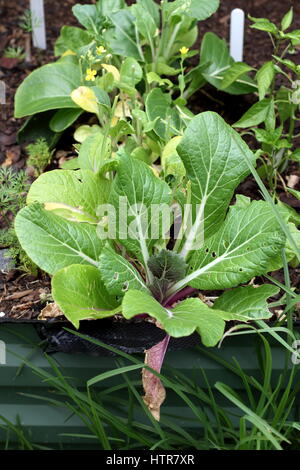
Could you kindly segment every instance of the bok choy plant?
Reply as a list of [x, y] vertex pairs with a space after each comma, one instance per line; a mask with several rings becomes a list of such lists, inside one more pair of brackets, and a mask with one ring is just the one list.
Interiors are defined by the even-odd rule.
[[[204, 112], [193, 118], [184, 133], [173, 147], [173, 154], [181, 164], [176, 186], [171, 185], [144, 162], [133, 158], [122, 149], [114, 160], [108, 159], [100, 165], [91, 164], [88, 170], [86, 163], [80, 170], [54, 170], [43, 174], [31, 185], [27, 200], [28, 205], [18, 213], [15, 223], [16, 232], [22, 246], [32, 260], [42, 269], [52, 275], [52, 294], [55, 301], [69, 320], [78, 328], [80, 320], [111, 317], [118, 313], [128, 320], [142, 316], [167, 332], [164, 340], [146, 353], [146, 362], [156, 370], [160, 369], [170, 336], [179, 337], [198, 332], [204, 346], [214, 346], [222, 338], [226, 321], [243, 322], [271, 318], [266, 299], [277, 294], [279, 290], [276, 286], [265, 284], [259, 287], [247, 283], [255, 277], [281, 268], [283, 248], [289, 261], [294, 255], [269, 203], [265, 201], [253, 201], [243, 196], [237, 196], [235, 204], [231, 204], [235, 189], [249, 173], [249, 167], [255, 164], [255, 156], [236, 132], [218, 115], [212, 112]], [[145, 372], [145, 389], [151, 382], [148, 401], [154, 409], [158, 394], [163, 400], [163, 395]], [[206, 304], [203, 291], [224, 291], [211, 306]], [[87, 154], [86, 158], [95, 158], [93, 153]], [[282, 214], [287, 222], [289, 214]]]

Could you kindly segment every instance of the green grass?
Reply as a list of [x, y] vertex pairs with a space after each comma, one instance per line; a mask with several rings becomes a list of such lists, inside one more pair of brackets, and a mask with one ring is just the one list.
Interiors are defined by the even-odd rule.
[[[219, 382], [213, 384], [209, 383], [204, 370], [195, 370], [193, 379], [173, 369], [166, 368], [163, 374], [154, 373], [161, 378], [167, 390], [168, 398], [180, 406], [181, 416], [175, 412], [167, 414], [162, 406], [162, 417], [159, 423], [155, 421], [144, 404], [141, 397], [142, 391], [139, 373], [144, 364], [137, 357], [128, 355], [96, 340], [90, 341], [118, 354], [115, 368], [88, 380], [85, 391], [75, 387], [71, 378], [65, 376], [64, 372], [53, 357], [46, 356], [52, 372], [33, 365], [30, 360], [24, 359], [24, 363], [46, 384], [51, 393], [44, 396], [31, 394], [23, 394], [36, 401], [40, 400], [52, 406], [69, 410], [70, 416], [75, 415], [83, 422], [87, 431], [65, 435], [77, 439], [81, 448], [92, 446], [107, 450], [135, 450], [139, 449], [160, 450], [192, 449], [199, 450], [219, 449], [230, 450], [265, 450], [297, 448], [300, 444], [299, 440], [300, 418], [293, 410], [295, 399], [300, 387], [298, 371], [298, 366], [288, 363], [278, 378], [273, 376], [272, 351], [267, 337], [259, 332], [256, 352], [261, 371], [261, 379], [248, 376], [234, 357], [230, 362], [223, 359], [212, 350], [205, 348], [199, 348], [199, 354], [205, 354], [231, 372], [240, 382], [239, 393], [227, 384]], [[4, 423], [10, 434], [15, 433], [19, 448], [41, 448], [37, 444], [31, 443], [19, 425]], [[119, 377], [118, 385], [112, 385], [109, 381], [113, 377]], [[2, 447], [10, 448], [6, 442]]]

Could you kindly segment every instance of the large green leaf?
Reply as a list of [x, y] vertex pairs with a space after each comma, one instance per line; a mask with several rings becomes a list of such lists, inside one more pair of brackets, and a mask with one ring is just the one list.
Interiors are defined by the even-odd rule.
[[78, 66], [72, 63], [61, 62], [59, 63], [47, 64], [33, 71], [22, 83], [18, 89], [15, 96], [15, 117], [19, 118], [48, 110], [60, 108], [79, 108], [73, 101], [70, 96], [71, 92], [81, 84], [80, 70]]
[[101, 278], [99, 270], [92, 266], [84, 266], [75, 264], [62, 269], [56, 272], [52, 280], [52, 297], [68, 319], [77, 329], [79, 326], [79, 321], [90, 318], [94, 319], [112, 316], [120, 310], [117, 306], [116, 298], [107, 291]]
[[[150, 167], [143, 162], [123, 154], [120, 158], [120, 160], [117, 170], [117, 175], [113, 183], [109, 201], [116, 209], [116, 224], [118, 228], [117, 238], [132, 254], [138, 257], [146, 263], [149, 257], [149, 249], [157, 242], [160, 237], [159, 229], [161, 228], [161, 224], [162, 216], [153, 211], [158, 205], [163, 204], [169, 205], [171, 201], [171, 191], [167, 184], [156, 177]], [[157, 237], [157, 239], [153, 238], [153, 232]], [[125, 206], [122, 207], [125, 200]], [[157, 234], [154, 233], [157, 228]]]
[[247, 161], [255, 162], [255, 157], [241, 138], [218, 114], [211, 112], [204, 112], [192, 119], [185, 132], [183, 138], [177, 148], [178, 153], [185, 166], [187, 175], [191, 182], [192, 202], [194, 206], [199, 205], [195, 222], [195, 232], [198, 233], [204, 222], [204, 235], [209, 238], [220, 226], [224, 218], [235, 188], [246, 177], [249, 172]]
[[148, 290], [140, 274], [134, 266], [122, 256], [118, 254], [109, 246], [105, 246], [101, 254], [99, 262], [99, 267], [103, 281], [108, 291], [112, 294], [123, 296], [129, 289]]
[[[218, 89], [222, 88], [223, 79], [227, 71], [234, 65], [234, 61], [231, 57], [226, 42], [213, 33], [209, 32], [204, 35], [201, 45], [200, 65], [209, 64], [202, 74], [206, 81]], [[242, 75], [238, 77], [239, 82], [233, 83], [225, 89], [227, 93], [238, 94], [253, 93], [256, 88], [253, 84], [253, 80], [247, 75]]]
[[18, 214], [15, 220], [15, 230], [21, 245], [31, 259], [42, 269], [52, 275], [61, 268], [74, 264], [90, 264], [98, 267], [98, 261], [103, 245], [97, 236], [96, 229], [94, 226], [88, 224], [72, 222], [66, 220], [48, 211], [44, 210], [40, 204], [36, 203], [22, 209]]
[[[68, 170], [54, 170], [43, 174], [31, 185], [27, 198], [27, 205], [36, 202], [43, 203], [57, 203], [57, 210], [59, 210], [59, 204], [65, 205], [65, 214], [66, 218], [81, 221], [85, 220], [93, 223], [97, 223], [98, 219], [96, 214], [98, 206], [107, 202], [110, 188], [110, 182], [88, 170], [80, 170], [76, 171]], [[55, 204], [53, 204], [52, 210], [55, 210]]]
[[218, 9], [219, 5], [219, 0], [190, 0], [190, 2], [186, 2], [185, 0], [184, 1], [183, 3], [187, 3], [187, 14], [193, 18], [195, 18], [199, 21], [205, 20], [206, 19], [212, 15]]
[[211, 309], [199, 299], [193, 298], [187, 299], [181, 302], [173, 309], [167, 309], [160, 304], [151, 296], [143, 292], [136, 290], [130, 290], [125, 295], [122, 304], [122, 312], [124, 317], [128, 319], [140, 314], [146, 313], [157, 320], [159, 323], [170, 336], [177, 337], [187, 336], [192, 334], [196, 329], [201, 336], [202, 341], [205, 346], [214, 346], [221, 338], [223, 334], [225, 326], [224, 315], [227, 320], [228, 313]]
[[135, 17], [135, 21], [137, 28], [139, 32], [148, 42], [150, 44], [152, 43], [156, 33], [157, 27], [154, 19], [149, 12], [143, 5], [139, 4], [134, 4], [131, 8], [132, 13]]
[[137, 2], [136, 3], [142, 7], [143, 7], [144, 11], [147, 11], [153, 19], [155, 22], [157, 27], [161, 26], [160, 25], [160, 17], [159, 6], [153, 1], [155, 0], [137, 0]]
[[216, 309], [234, 313], [241, 315], [246, 320], [250, 320], [267, 319], [273, 316], [269, 310], [267, 300], [270, 297], [275, 295], [279, 292], [279, 288], [273, 285], [264, 284], [258, 287], [249, 286], [243, 287], [239, 287], [235, 289], [224, 292], [214, 303], [213, 309]]
[[225, 222], [217, 233], [205, 242], [202, 249], [193, 253], [189, 263], [189, 274], [184, 280], [177, 284], [177, 288], [187, 284], [197, 288], [206, 290], [213, 289], [222, 289], [236, 286], [249, 280], [253, 277], [267, 272], [268, 264], [284, 246], [285, 238], [269, 204], [264, 201], [255, 201], [245, 207], [231, 206]]
[[110, 14], [109, 17], [113, 24], [114, 28], [109, 30], [105, 33], [105, 38], [108, 42], [110, 47], [114, 53], [126, 57], [132, 57], [138, 60], [143, 60], [136, 43], [135, 23], [135, 19], [133, 15], [129, 11], [124, 9]]
[[87, 30], [96, 35], [100, 33], [102, 24], [102, 19], [99, 13], [96, 5], [91, 5], [87, 4], [83, 5], [77, 4], [72, 7], [72, 11], [74, 15], [77, 19]]
[[182, 17], [185, 15], [191, 18], [196, 19], [199, 21], [207, 19], [210, 16], [218, 9], [219, 5], [219, 0], [177, 0], [170, 2], [164, 2], [163, 7], [165, 13], [169, 16], [178, 16]]

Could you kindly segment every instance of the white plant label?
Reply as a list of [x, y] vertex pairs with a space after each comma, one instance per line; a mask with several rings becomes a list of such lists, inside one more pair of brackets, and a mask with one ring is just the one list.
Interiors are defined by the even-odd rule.
[[45, 25], [44, 4], [44, 0], [30, 0], [30, 7], [32, 18], [32, 24], [33, 28], [32, 31], [33, 45], [38, 48], [42, 49], [46, 49], [46, 36]]
[[232, 11], [231, 14], [230, 40], [230, 54], [233, 59], [238, 62], [244, 61], [243, 60], [244, 38], [244, 34], [245, 14], [243, 10], [237, 8]]

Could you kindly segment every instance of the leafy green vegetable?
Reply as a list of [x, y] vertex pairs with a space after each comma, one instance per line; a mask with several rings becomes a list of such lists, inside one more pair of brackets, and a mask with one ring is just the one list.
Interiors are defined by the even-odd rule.
[[198, 205], [197, 217], [194, 230], [198, 231], [200, 224], [204, 224], [205, 236], [209, 236], [219, 228], [224, 218], [234, 190], [247, 175], [249, 171], [247, 163], [247, 159], [254, 164], [255, 158], [247, 146], [235, 131], [226, 124], [221, 117], [214, 113], [206, 112], [195, 117], [188, 126], [180, 143], [177, 148], [178, 153], [185, 167], [187, 176], [191, 183], [192, 205]]
[[69, 108], [79, 108], [72, 100], [70, 96], [71, 92], [80, 85], [80, 70], [78, 66], [71, 63], [60, 62], [45, 65], [34, 71], [25, 79], [16, 92], [15, 101], [15, 116], [19, 118], [48, 110], [52, 109]]
[[253, 319], [263, 319], [270, 318], [272, 315], [268, 308], [267, 299], [270, 297], [274, 296], [279, 292], [279, 288], [273, 285], [264, 284], [264, 285], [257, 287], [250, 286], [240, 287], [224, 292], [214, 303], [213, 309], [223, 310], [229, 312], [236, 313], [242, 315], [250, 320]]
[[22, 209], [18, 214], [15, 220], [15, 229], [21, 245], [33, 261], [42, 269], [50, 274], [53, 274], [60, 269], [75, 264], [90, 264], [94, 266], [98, 266], [98, 259], [101, 253], [103, 245], [97, 236], [96, 229], [93, 225], [68, 221], [61, 217], [43, 209], [40, 204], [36, 203]]
[[80, 320], [91, 318], [93, 319], [110, 317], [121, 310], [117, 306], [116, 298], [107, 291], [103, 283], [99, 270], [92, 266], [85, 266], [74, 264], [57, 271], [52, 280], [52, 294], [55, 301], [62, 310], [67, 318], [71, 319], [74, 326], [78, 328]]

